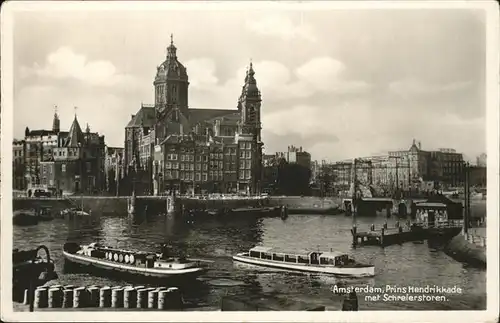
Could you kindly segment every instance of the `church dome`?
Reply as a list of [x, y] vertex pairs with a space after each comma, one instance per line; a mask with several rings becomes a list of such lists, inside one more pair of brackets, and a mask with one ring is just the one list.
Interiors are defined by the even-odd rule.
[[187, 81], [188, 77], [186, 68], [183, 64], [178, 61], [176, 53], [177, 49], [173, 43], [173, 39], [171, 39], [171, 44], [167, 49], [167, 53], [166, 60], [162, 64], [157, 67], [157, 73], [155, 78], [155, 82], [160, 82], [174, 79], [179, 80], [183, 80]]

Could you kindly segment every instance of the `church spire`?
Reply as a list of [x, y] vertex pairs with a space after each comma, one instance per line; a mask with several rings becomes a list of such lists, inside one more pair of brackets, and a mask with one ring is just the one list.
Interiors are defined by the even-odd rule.
[[254, 77], [255, 73], [254, 69], [253, 68], [253, 64], [251, 59], [250, 58], [250, 63], [248, 72], [248, 76], [247, 83], [252, 84], [256, 84], [256, 81]]
[[176, 58], [176, 49], [177, 49], [174, 44], [173, 39], [173, 34], [171, 34], [170, 37], [170, 44], [167, 48], [167, 58], [177, 59]]
[[57, 110], [58, 108], [56, 104], [54, 107], [54, 113], [52, 129], [53, 132], [58, 133], [60, 132], [60, 122], [59, 117], [57, 113]]

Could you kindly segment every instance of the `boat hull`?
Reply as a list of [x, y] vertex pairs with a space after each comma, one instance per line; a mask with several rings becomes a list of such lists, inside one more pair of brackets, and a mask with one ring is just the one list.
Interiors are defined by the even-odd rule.
[[102, 259], [98, 259], [83, 255], [73, 254], [63, 250], [63, 254], [66, 260], [72, 263], [78, 264], [83, 266], [94, 267], [104, 270], [127, 273], [129, 274], [147, 277], [156, 278], [188, 277], [197, 276], [206, 271], [206, 269], [198, 267], [194, 268], [178, 269], [171, 270], [167, 269], [149, 268], [135, 266], [122, 263], [114, 262]]
[[34, 212], [26, 211], [21, 211], [23, 210], [19, 211], [15, 211], [13, 215], [13, 224], [16, 225], [21, 226], [36, 225], [40, 221], [39, 217], [34, 214]]
[[315, 266], [306, 264], [290, 263], [268, 260], [254, 258], [246, 256], [242, 253], [233, 256], [233, 260], [249, 264], [274, 268], [311, 273], [326, 274], [349, 277], [371, 277], [375, 275], [374, 266], [354, 267], [344, 267], [346, 268], [329, 266]]

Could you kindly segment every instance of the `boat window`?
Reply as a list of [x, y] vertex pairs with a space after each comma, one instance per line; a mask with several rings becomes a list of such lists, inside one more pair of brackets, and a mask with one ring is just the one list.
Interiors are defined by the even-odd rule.
[[262, 253], [261, 256], [262, 259], [266, 259], [270, 260], [272, 259], [272, 255], [268, 253]]
[[284, 256], [279, 254], [273, 254], [273, 260], [278, 261], [284, 261]]
[[334, 265], [334, 259], [330, 258], [320, 258], [320, 264], [327, 265]]
[[297, 261], [296, 256], [293, 256], [285, 255], [285, 261], [287, 262], [291, 262], [296, 263]]
[[255, 251], [251, 251], [249, 255], [250, 255], [250, 257], [260, 258], [260, 253]]
[[298, 263], [302, 263], [307, 264], [309, 263], [309, 258], [307, 257], [298, 256]]
[[345, 256], [339, 256], [335, 258], [335, 265], [340, 266], [345, 265], [347, 262], [347, 260]]

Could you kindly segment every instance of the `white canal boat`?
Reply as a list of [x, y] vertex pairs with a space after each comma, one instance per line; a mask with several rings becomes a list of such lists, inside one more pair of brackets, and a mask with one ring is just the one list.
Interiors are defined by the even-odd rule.
[[352, 259], [346, 254], [331, 251], [329, 252], [313, 251], [295, 252], [287, 252], [269, 247], [257, 246], [246, 252], [233, 256], [233, 260], [249, 264], [282, 269], [286, 270], [325, 274], [330, 274], [338, 276], [355, 277], [371, 277], [375, 275], [375, 271], [373, 265], [359, 263]]
[[63, 248], [63, 255], [68, 261], [82, 265], [92, 266], [107, 270], [124, 272], [139, 275], [157, 278], [179, 277], [186, 276], [196, 276], [206, 271], [207, 268], [201, 264], [201, 260], [195, 260], [179, 258], [174, 258], [164, 254], [152, 253], [111, 248], [94, 243], [87, 245], [80, 245], [73, 243], [66, 243]]

